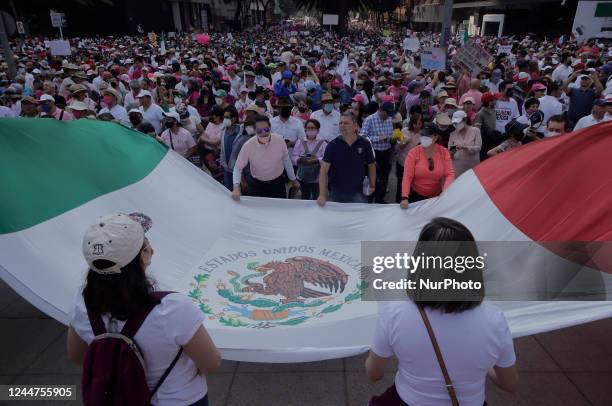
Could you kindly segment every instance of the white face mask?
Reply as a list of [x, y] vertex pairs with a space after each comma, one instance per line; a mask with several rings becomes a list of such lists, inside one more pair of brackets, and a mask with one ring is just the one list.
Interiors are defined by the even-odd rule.
[[255, 128], [252, 126], [247, 126], [245, 129], [247, 134], [249, 135], [253, 135], [255, 132]]
[[223, 121], [224, 128], [225, 127], [229, 127], [233, 124], [232, 123], [231, 119], [225, 118]]
[[455, 129], [457, 130], [461, 130], [465, 127], [465, 123], [461, 122], [462, 123], [454, 124]]
[[215, 98], [215, 102], [217, 105], [221, 105], [223, 103], [223, 99], [221, 98]]
[[422, 136], [420, 141], [422, 146], [425, 148], [426, 148], [432, 145], [433, 141], [431, 137], [423, 136]]

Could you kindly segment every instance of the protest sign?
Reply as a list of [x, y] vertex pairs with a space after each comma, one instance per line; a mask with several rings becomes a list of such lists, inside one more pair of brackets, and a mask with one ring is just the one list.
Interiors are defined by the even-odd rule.
[[441, 70], [445, 69], [446, 65], [446, 50], [443, 48], [436, 48], [428, 47], [423, 49], [421, 53], [421, 63], [424, 68], [430, 70]]
[[71, 50], [69, 41], [65, 40], [56, 40], [52, 41], [48, 41], [48, 46], [52, 55], [57, 56], [64, 56], [71, 55]]
[[420, 42], [418, 38], [414, 37], [407, 37], [403, 42], [403, 49], [407, 51], [416, 52], [419, 50], [420, 46]]
[[513, 45], [498, 45], [497, 50], [497, 55], [504, 53], [508, 55], [511, 53]]
[[453, 59], [453, 63], [469, 72], [471, 76], [475, 76], [485, 68], [494, 58], [483, 48], [474, 42], [470, 41], [458, 50]]

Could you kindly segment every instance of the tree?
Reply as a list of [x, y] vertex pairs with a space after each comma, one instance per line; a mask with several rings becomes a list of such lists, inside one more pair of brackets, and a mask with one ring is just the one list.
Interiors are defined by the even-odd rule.
[[307, 11], [318, 11], [324, 14], [337, 14], [339, 17], [339, 24], [336, 28], [340, 34], [345, 33], [348, 20], [348, 13], [351, 11], [361, 11], [372, 10], [382, 12], [391, 12], [400, 5], [401, 0], [338, 0], [334, 1], [324, 0], [296, 0], [296, 5], [301, 8]]

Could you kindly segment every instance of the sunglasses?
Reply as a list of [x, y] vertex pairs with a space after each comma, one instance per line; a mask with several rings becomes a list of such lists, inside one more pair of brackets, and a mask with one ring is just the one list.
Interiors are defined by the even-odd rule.
[[269, 128], [258, 128], [260, 129], [256, 129], [256, 133], [259, 134], [266, 134], [270, 132], [272, 130]]
[[434, 169], [434, 162], [432, 158], [428, 158], [428, 167], [430, 171], [433, 171]]

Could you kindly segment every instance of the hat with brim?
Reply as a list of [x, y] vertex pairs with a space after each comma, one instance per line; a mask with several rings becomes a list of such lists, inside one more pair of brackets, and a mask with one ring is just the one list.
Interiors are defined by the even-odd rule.
[[245, 110], [246, 111], [252, 111], [258, 113], [260, 112], [258, 107], [257, 107], [255, 103], [251, 103]]
[[467, 97], [465, 97], [463, 101], [463, 104], [468, 103], [475, 104], [475, 101], [473, 97], [469, 96]]
[[172, 118], [176, 120], [178, 122], [180, 122], [180, 115], [175, 111], [168, 111], [170, 112], [165, 112], [164, 111], [163, 116], [167, 118]]
[[128, 114], [134, 114], [136, 113], [142, 115], [142, 111], [138, 108], [133, 108], [129, 110]]
[[118, 102], [121, 98], [120, 95], [118, 91], [111, 87], [106, 87], [108, 88], [104, 89], [102, 93], [106, 95], [107, 94], [114, 96]]
[[35, 104], [35, 105], [39, 103], [36, 99], [30, 96], [25, 96], [21, 98], [21, 103], [28, 103]]
[[441, 98], [448, 97], [448, 93], [446, 91], [442, 90], [438, 92], [436, 97], [439, 99]]
[[151, 93], [147, 90], [141, 90], [136, 97], [139, 98], [147, 97], [151, 97]]
[[74, 95], [74, 94], [87, 91], [87, 89], [84, 85], [78, 84], [74, 84], [69, 87], [70, 92]]
[[77, 100], [73, 100], [66, 108], [72, 110], [83, 111], [88, 110], [88, 108], [87, 104], [81, 101]]
[[439, 126], [448, 126], [452, 124], [452, 122], [450, 118], [447, 114], [443, 112], [435, 116], [435, 124]]
[[445, 101], [444, 105], [449, 105], [453, 106], [457, 108], [458, 107], [456, 99], [452, 98], [447, 98]]
[[39, 101], [42, 102], [55, 102], [55, 100], [53, 96], [47, 94], [43, 94], [40, 98]]
[[330, 93], [326, 93], [322, 95], [321, 100], [322, 103], [329, 102], [333, 102], [333, 97]]

